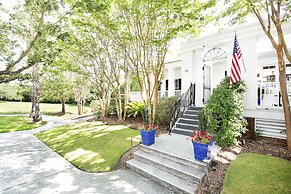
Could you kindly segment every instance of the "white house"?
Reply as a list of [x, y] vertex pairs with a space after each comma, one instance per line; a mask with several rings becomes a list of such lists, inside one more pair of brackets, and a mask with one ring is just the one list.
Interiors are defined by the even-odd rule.
[[[193, 40], [181, 44], [179, 54], [175, 56], [170, 54], [170, 60], [166, 61], [165, 70], [165, 78], [160, 86], [159, 96], [170, 96], [183, 94], [189, 87], [191, 83], [195, 83], [195, 106], [203, 107], [213, 90], [217, 85], [226, 75], [230, 75], [231, 64], [235, 31], [237, 35], [238, 41], [241, 49], [246, 71], [242, 66], [242, 79], [247, 83], [247, 90], [245, 98], [245, 106], [244, 117], [255, 118], [255, 127], [262, 135], [281, 138], [285, 138], [284, 128], [282, 104], [279, 92], [279, 80], [276, 53], [267, 37], [263, 32], [259, 23], [252, 23], [239, 26], [221, 33], [199, 37]], [[287, 45], [291, 46], [291, 22], [284, 24], [283, 28]], [[291, 64], [286, 60], [287, 66], [287, 74], [286, 78], [288, 83], [289, 96], [291, 101]]]

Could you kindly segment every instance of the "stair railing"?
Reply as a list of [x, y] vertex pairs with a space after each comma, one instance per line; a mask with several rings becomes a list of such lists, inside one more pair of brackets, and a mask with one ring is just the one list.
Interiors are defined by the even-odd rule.
[[172, 106], [171, 117], [170, 124], [169, 135], [172, 131], [172, 129], [174, 126], [179, 117], [181, 117], [185, 110], [191, 105], [195, 106], [195, 82], [193, 85], [191, 82], [189, 89], [179, 97], [179, 98]]

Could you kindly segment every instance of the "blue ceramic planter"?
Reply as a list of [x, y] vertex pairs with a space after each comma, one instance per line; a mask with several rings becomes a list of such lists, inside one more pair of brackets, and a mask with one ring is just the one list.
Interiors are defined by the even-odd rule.
[[211, 142], [210, 142], [207, 144], [203, 144], [195, 142], [192, 142], [194, 147], [194, 155], [195, 159], [200, 161], [204, 160], [207, 156], [208, 149], [211, 144]]
[[149, 146], [150, 145], [154, 144], [155, 140], [155, 138], [156, 130], [144, 131], [146, 130], [140, 130], [140, 132], [142, 139], [142, 144], [145, 145]]

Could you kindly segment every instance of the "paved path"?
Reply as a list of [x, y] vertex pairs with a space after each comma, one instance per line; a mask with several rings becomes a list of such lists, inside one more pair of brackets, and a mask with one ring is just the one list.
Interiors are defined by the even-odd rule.
[[33, 134], [39, 131], [47, 130], [59, 126], [88, 119], [88, 117], [74, 120], [56, 120], [51, 117], [45, 117], [48, 121], [47, 125], [36, 129], [25, 131], [20, 131], [0, 134], [0, 193], [6, 194], [27, 193], [100, 193], [147, 193], [151, 194], [158, 193], [171, 193], [166, 189], [128, 170], [119, 170], [107, 173], [87, 173], [79, 170], [36, 138]]

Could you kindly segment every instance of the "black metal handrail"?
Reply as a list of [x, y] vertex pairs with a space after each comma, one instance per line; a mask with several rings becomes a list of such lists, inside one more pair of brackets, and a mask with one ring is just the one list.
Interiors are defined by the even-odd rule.
[[193, 85], [191, 82], [189, 89], [179, 97], [179, 98], [172, 106], [171, 117], [170, 124], [169, 135], [171, 132], [173, 127], [180, 116], [182, 116], [182, 115], [186, 109], [188, 107], [191, 105], [195, 106], [195, 82]]

